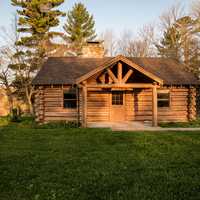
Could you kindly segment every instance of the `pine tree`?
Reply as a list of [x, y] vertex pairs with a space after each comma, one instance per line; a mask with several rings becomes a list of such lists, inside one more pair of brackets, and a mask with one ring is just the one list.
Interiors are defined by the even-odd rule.
[[18, 17], [17, 31], [19, 35], [16, 42], [16, 51], [13, 57], [15, 59], [15, 63], [9, 66], [14, 72], [15, 70], [16, 77], [13, 83], [18, 90], [20, 94], [23, 93], [26, 101], [29, 107], [30, 112], [33, 112], [31, 100], [33, 92], [33, 88], [31, 84], [34, 74], [37, 72], [45, 58], [45, 43], [52, 37], [60, 33], [52, 32], [51, 33], [50, 29], [59, 25], [59, 17], [64, 15], [64, 13], [58, 10], [55, 10], [55, 8], [62, 4], [65, 0], [11, 0], [13, 6], [19, 7], [17, 11]]
[[82, 46], [86, 41], [95, 39], [96, 37], [95, 28], [94, 30], [95, 22], [93, 18], [93, 15], [90, 15], [83, 3], [76, 3], [72, 9], [72, 10], [67, 13], [67, 21], [63, 28], [64, 28], [65, 31], [67, 35], [66, 36], [67, 41], [68, 41], [73, 44], [77, 47], [82, 47]]
[[190, 59], [192, 52], [192, 48], [191, 48], [194, 36], [196, 33], [196, 21], [194, 20], [189, 16], [185, 16], [177, 20], [175, 24], [176, 29], [178, 30], [181, 36], [181, 45], [183, 53], [183, 61], [188, 67], [190, 64]]
[[175, 59], [180, 61], [181, 57], [181, 36], [175, 26], [174, 26], [172, 27], [171, 27], [167, 30], [164, 33], [163, 39], [162, 39], [160, 44], [156, 45], [159, 55], [162, 57]]
[[17, 10], [18, 16], [19, 14], [18, 25], [19, 25], [18, 32], [22, 33], [26, 33], [17, 41], [16, 45], [24, 46], [30, 48], [42, 49], [45, 42], [44, 41], [60, 33], [53, 32], [49, 32], [50, 28], [55, 27], [59, 25], [59, 21], [58, 17], [66, 15], [64, 13], [58, 10], [54, 10], [54, 8], [58, 7], [60, 5], [65, 1], [63, 0], [11, 0], [13, 6], [17, 6], [19, 9]]

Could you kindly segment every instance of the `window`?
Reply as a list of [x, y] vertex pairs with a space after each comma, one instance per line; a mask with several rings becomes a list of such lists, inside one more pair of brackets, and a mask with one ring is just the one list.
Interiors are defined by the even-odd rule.
[[112, 105], [123, 105], [123, 92], [113, 92], [112, 95]]
[[170, 106], [170, 92], [165, 90], [166, 91], [158, 91], [158, 108], [169, 108]]
[[64, 106], [63, 104], [64, 108], [68, 108], [72, 109], [77, 107], [77, 102], [76, 93], [74, 92], [64, 92], [64, 96], [63, 94], [64, 100], [63, 99]]

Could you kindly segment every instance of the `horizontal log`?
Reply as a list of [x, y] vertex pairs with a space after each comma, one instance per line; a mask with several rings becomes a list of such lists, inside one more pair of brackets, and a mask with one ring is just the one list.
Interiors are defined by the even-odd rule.
[[173, 88], [169, 91], [174, 92], [188, 92], [190, 90], [186, 88]]
[[44, 113], [45, 117], [76, 117], [77, 115], [77, 113], [75, 112], [69, 112], [65, 113], [61, 112], [46, 112]]
[[97, 119], [89, 118], [86, 120], [89, 122], [108, 122], [109, 120], [109, 118], [105, 119], [99, 119], [101, 118]]
[[101, 84], [97, 85], [87, 85], [88, 88], [152, 88], [155, 86], [152, 84]]
[[44, 121], [76, 121], [77, 119], [77, 117], [44, 117]]
[[46, 103], [47, 102], [60, 102], [58, 103], [63, 102], [63, 98], [44, 98], [44, 102]]

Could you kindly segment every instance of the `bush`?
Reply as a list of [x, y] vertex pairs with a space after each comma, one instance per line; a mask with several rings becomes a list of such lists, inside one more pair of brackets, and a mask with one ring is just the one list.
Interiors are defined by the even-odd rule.
[[8, 116], [4, 117], [0, 117], [0, 127], [3, 126], [7, 126], [8, 125], [10, 121], [10, 117]]
[[200, 126], [200, 118], [198, 119], [193, 121], [185, 122], [172, 122], [164, 123], [164, 122], [159, 124], [160, 127], [167, 128], [199, 128]]
[[13, 122], [21, 122], [21, 110], [19, 108], [15, 108], [11, 110], [13, 111], [12, 112], [10, 117], [10, 121]]
[[68, 128], [78, 128], [80, 127], [80, 123], [78, 123], [74, 121], [67, 122], [65, 121], [60, 121], [58, 122], [52, 122], [40, 125], [38, 125], [34, 128], [45, 129], [56, 129], [65, 128], [63, 129]]

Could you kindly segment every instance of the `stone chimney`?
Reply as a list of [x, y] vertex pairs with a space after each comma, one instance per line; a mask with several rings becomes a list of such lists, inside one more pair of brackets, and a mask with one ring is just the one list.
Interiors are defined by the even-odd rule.
[[82, 47], [82, 52], [81, 57], [88, 58], [103, 58], [105, 53], [103, 43], [103, 41], [88, 41], [87, 44]]

